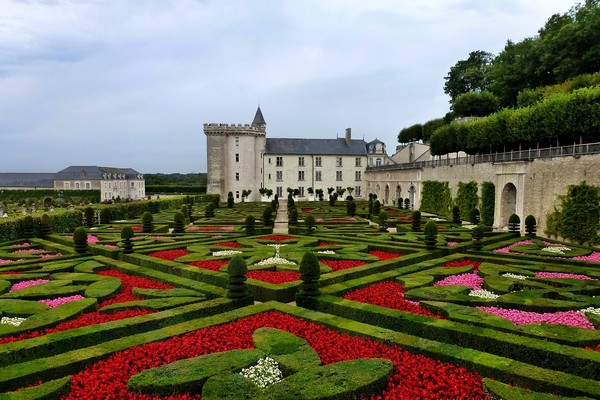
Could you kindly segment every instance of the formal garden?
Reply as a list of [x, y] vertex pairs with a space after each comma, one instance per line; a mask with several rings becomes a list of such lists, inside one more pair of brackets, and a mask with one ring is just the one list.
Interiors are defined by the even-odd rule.
[[[520, 235], [521, 220], [513, 220], [509, 231], [494, 231], [456, 215], [435, 215], [397, 207], [381, 206], [378, 201], [289, 202], [278, 210], [278, 201], [230, 204], [210, 196], [186, 196], [131, 203], [85, 206], [18, 216], [0, 222], [0, 399], [511, 399], [600, 398], [600, 249], [539, 236], [532, 219], [522, 221], [528, 233]], [[273, 223], [284, 212], [289, 223], [287, 233], [273, 232]]]

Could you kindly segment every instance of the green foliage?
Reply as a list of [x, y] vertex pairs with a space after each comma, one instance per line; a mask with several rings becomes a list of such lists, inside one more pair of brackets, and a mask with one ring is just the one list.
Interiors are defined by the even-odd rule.
[[126, 226], [122, 228], [121, 232], [121, 236], [123, 249], [123, 253], [125, 254], [129, 254], [133, 253], [133, 243], [130, 239], [134, 236], [134, 232], [131, 226]]
[[484, 230], [483, 226], [479, 225], [478, 225], [473, 228], [472, 233], [472, 237], [474, 246], [477, 250], [481, 249], [482, 245], [481, 240], [483, 239], [484, 235]]
[[473, 208], [470, 210], [469, 217], [469, 221], [473, 224], [479, 224], [480, 222], [480, 213], [478, 209], [477, 208]]
[[255, 219], [252, 215], [248, 215], [245, 219], [245, 229], [246, 235], [254, 235], [255, 233]]
[[305, 217], [305, 221], [304, 221], [306, 229], [309, 234], [313, 232], [316, 226], [316, 221], [313, 215], [308, 215]]
[[527, 215], [524, 222], [525, 224], [525, 230], [528, 236], [532, 237], [535, 236], [537, 228], [537, 222], [534, 216], [532, 215]]
[[76, 252], [80, 254], [86, 253], [88, 249], [87, 236], [88, 236], [87, 232], [84, 227], [80, 227], [75, 230], [73, 236], [74, 247]]
[[408, 210], [408, 208], [409, 210], [411, 205], [410, 202], [410, 198], [405, 198], [404, 203], [404, 209]]
[[174, 220], [173, 218], [174, 224], [173, 233], [184, 233], [184, 227], [185, 219], [184, 215], [180, 212], [176, 212], [174, 215]]
[[467, 183], [461, 182], [458, 183], [458, 187], [457, 196], [455, 200], [455, 204], [462, 210], [460, 217], [463, 220], [469, 220], [470, 216], [469, 212], [473, 209], [477, 208], [479, 203], [478, 186], [476, 181], [471, 181]]
[[481, 183], [481, 224], [488, 226], [492, 226], [494, 221], [495, 201], [495, 187], [494, 183], [487, 181]]
[[94, 223], [94, 215], [95, 213], [93, 208], [91, 207], [86, 207], [84, 210], [84, 216], [86, 227], [90, 228], [93, 227]]
[[29, 202], [28, 206], [35, 204], [39, 206], [46, 206], [43, 200], [50, 199], [50, 204], [56, 207], [71, 204], [78, 204], [86, 202], [99, 203], [101, 195], [100, 190], [65, 190], [41, 189], [39, 190], [0, 190], [0, 202], [17, 204], [21, 205]]
[[424, 142], [429, 141], [430, 138], [435, 131], [446, 124], [444, 118], [438, 118], [429, 121], [424, 124], [423, 123], [422, 132], [422, 138]]
[[48, 214], [43, 214], [40, 220], [40, 238], [45, 238], [49, 235], [50, 235], [52, 231], [52, 227], [51, 220]]
[[437, 226], [434, 221], [430, 220], [425, 224], [424, 229], [424, 233], [425, 237], [424, 241], [427, 247], [430, 248], [434, 248], [437, 241], [437, 237], [438, 231]]
[[100, 223], [103, 224], [107, 224], [110, 222], [111, 218], [111, 208], [107, 207], [103, 208], [102, 208], [100, 212]]
[[520, 231], [520, 217], [516, 214], [512, 214], [509, 218], [508, 223], [508, 227], [510, 232], [515, 233]]
[[420, 210], [416, 210], [412, 213], [412, 217], [411, 228], [413, 232], [419, 232], [421, 229], [421, 218], [422, 218]]
[[298, 212], [295, 206], [289, 211], [289, 219], [288, 223], [291, 225], [297, 225], [298, 223]]
[[329, 198], [329, 206], [331, 206], [331, 207], [335, 206], [335, 202], [336, 198], [334, 195], [330, 195]]
[[270, 205], [267, 205], [263, 211], [262, 217], [264, 226], [273, 226], [274, 223], [272, 215], [272, 209]]
[[478, 92], [487, 90], [489, 87], [490, 79], [488, 73], [493, 57], [491, 53], [480, 51], [472, 51], [466, 60], [460, 60], [452, 67], [445, 78], [444, 93], [448, 94], [453, 101], [462, 94], [470, 92]]
[[575, 241], [581, 244], [587, 243], [594, 244], [598, 242], [598, 231], [600, 228], [600, 188], [595, 186], [587, 185], [585, 181], [578, 185], [569, 185], [567, 195], [561, 198], [561, 205], [559, 231], [561, 236], [567, 239]]
[[233, 208], [234, 204], [234, 199], [233, 192], [229, 191], [231, 192], [228, 192], [227, 201], [227, 207], [229, 208]]
[[293, 209], [291, 208], [295, 207], [295, 201], [292, 194], [289, 194], [287, 200], [287, 204], [288, 210]]
[[546, 214], [546, 228], [544, 232], [545, 236], [557, 238], [562, 230], [561, 221], [562, 223], [562, 218], [561, 211], [555, 207], [553, 212]]
[[521, 147], [528, 148], [555, 146], [557, 142], [566, 145], [581, 141], [590, 142], [597, 140], [597, 133], [600, 128], [600, 86], [590, 88], [583, 88], [567, 94], [557, 94], [529, 107], [517, 109], [505, 109], [487, 117], [462, 123], [455, 123], [441, 127], [432, 136], [430, 142], [432, 155], [446, 154], [451, 152], [462, 151], [472, 154], [479, 152], [489, 152], [511, 150], [516, 150]]
[[449, 216], [452, 202], [449, 185], [447, 181], [442, 182], [440, 181], [423, 181], [422, 186], [422, 197], [420, 210], [422, 211], [444, 216]]
[[377, 217], [380, 213], [381, 209], [381, 202], [380, 204], [379, 200], [374, 200], [373, 203], [372, 214], [376, 215]]
[[189, 218], [189, 213], [188, 206], [186, 204], [182, 204], [180, 208], [180, 211], [184, 217], [185, 218]]
[[215, 216], [214, 207], [215, 209], [214, 203], [208, 203], [205, 208], [205, 212], [204, 214], [205, 218], [211, 218]]
[[28, 215], [23, 218], [23, 237], [27, 239], [33, 238], [35, 236], [34, 229], [34, 225], [35, 223], [33, 217], [29, 215]]
[[121, 230], [121, 231], [120, 235], [121, 239], [131, 239], [133, 236], [134, 238], [134, 232], [131, 226], [124, 226]]
[[233, 299], [241, 299], [250, 296], [246, 281], [247, 266], [245, 260], [239, 255], [235, 255], [230, 261], [227, 268], [228, 277], [229, 283], [227, 287], [227, 297]]
[[386, 230], [387, 232], [388, 224], [388, 216], [387, 212], [382, 210], [379, 214], [378, 217], [378, 222], [380, 230], [385, 232]]
[[399, 132], [398, 139], [398, 143], [406, 143], [421, 140], [423, 137], [423, 126], [420, 124], [416, 124], [409, 127], [403, 129]]
[[456, 115], [464, 117], [472, 116], [479, 117], [487, 116], [499, 110], [499, 99], [492, 93], [488, 91], [482, 92], [471, 92], [463, 93], [454, 100], [452, 104], [452, 108]]
[[347, 209], [347, 215], [352, 217], [356, 215], [356, 204], [353, 200], [349, 200], [347, 203], [346, 207]]
[[141, 219], [142, 225], [142, 232], [146, 233], [150, 233], [153, 232], [154, 228], [153, 221], [153, 216], [151, 212], [147, 211], [143, 213]]
[[299, 270], [301, 274], [300, 278], [302, 282], [300, 286], [299, 294], [305, 296], [318, 296], [320, 293], [319, 285], [320, 273], [320, 267], [319, 262], [315, 254], [309, 251], [304, 254], [299, 266]]
[[460, 211], [460, 207], [456, 205], [454, 205], [452, 209], [452, 217], [453, 223], [457, 224], [461, 224], [462, 222], [461, 214]]
[[207, 173], [192, 173], [184, 174], [178, 173], [166, 174], [158, 173], [156, 174], [144, 174], [144, 176], [146, 187], [151, 186], [169, 186], [206, 187], [207, 183]]

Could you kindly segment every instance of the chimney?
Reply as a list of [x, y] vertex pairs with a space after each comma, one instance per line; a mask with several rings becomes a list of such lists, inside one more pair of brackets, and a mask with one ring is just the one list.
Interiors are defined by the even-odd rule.
[[350, 147], [351, 137], [351, 128], [346, 128], [345, 140], [348, 147], [349, 145]]

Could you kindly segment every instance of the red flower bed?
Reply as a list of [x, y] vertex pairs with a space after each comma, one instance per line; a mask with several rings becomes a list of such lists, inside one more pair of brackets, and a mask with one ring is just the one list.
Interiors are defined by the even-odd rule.
[[338, 245], [335, 243], [326, 242], [322, 241], [319, 241], [317, 245], [317, 247], [335, 246]]
[[479, 265], [480, 267], [481, 262], [467, 259], [466, 260], [452, 261], [447, 262], [441, 266], [446, 267], [461, 267], [466, 266], [473, 265], [474, 269], [474, 271], [478, 271]]
[[278, 284], [290, 282], [299, 280], [301, 275], [299, 272], [291, 271], [274, 271], [254, 270], [252, 271], [248, 271], [246, 275], [247, 278], [254, 279], [274, 284]]
[[111, 276], [120, 279], [122, 283], [121, 292], [108, 298], [101, 303], [100, 308], [111, 304], [132, 301], [141, 300], [141, 299], [133, 295], [132, 291], [134, 287], [149, 289], [173, 289], [174, 286], [146, 278], [128, 275], [115, 270], [106, 270], [104, 271], [100, 271], [96, 274], [103, 276]]
[[[369, 339], [342, 334], [326, 327], [277, 312], [269, 312], [240, 319], [231, 323], [205, 328], [163, 341], [138, 346], [116, 353], [73, 375], [71, 391], [65, 399], [158, 399], [158, 397], [131, 393], [127, 389], [127, 381], [133, 375], [145, 370], [186, 358], [235, 349], [253, 348], [252, 334], [257, 328], [265, 326], [281, 329], [303, 338], [317, 351], [324, 364], [359, 358], [388, 358], [394, 363], [394, 371], [383, 394], [371, 397], [371, 400], [396, 399], [460, 399], [481, 400], [486, 399], [482, 389], [482, 378], [478, 374], [457, 366], [410, 353], [397, 346], [385, 345]], [[197, 399], [201, 397], [186, 394], [170, 396], [170, 399]]]
[[142, 232], [143, 230], [142, 226], [138, 225], [134, 225], [133, 227], [132, 225], [132, 230], [135, 232]]
[[222, 266], [228, 264], [229, 260], [206, 260], [204, 261], [197, 261], [189, 263], [188, 265], [214, 271], [218, 271]]
[[91, 313], [83, 314], [72, 320], [63, 322], [54, 327], [25, 333], [20, 335], [0, 338], [0, 345], [3, 344], [41, 336], [62, 331], [74, 329], [85, 326], [98, 324], [106, 322], [114, 321], [141, 315], [152, 313], [154, 311], [141, 309], [130, 309], [115, 312], [113, 313], [101, 313], [97, 311]]
[[404, 254], [388, 252], [376, 250], [373, 250], [368, 252], [368, 254], [373, 255], [377, 257], [381, 260], [385, 260], [402, 257], [403, 255]]
[[229, 242], [221, 242], [213, 244], [213, 246], [223, 247], [236, 248], [241, 248], [245, 247], [236, 242], [232, 241], [227, 241]]
[[311, 212], [315, 210], [315, 208], [301, 208], [301, 211], [305, 213]]
[[344, 270], [367, 264], [365, 261], [359, 260], [341, 260], [323, 259], [319, 259], [320, 262], [330, 267], [334, 271]]
[[178, 258], [186, 255], [190, 253], [185, 249], [176, 249], [174, 250], [168, 250], [160, 251], [148, 254], [148, 256], [159, 258], [165, 260], [173, 261]]
[[428, 316], [441, 319], [446, 319], [438, 315], [432, 313], [419, 305], [418, 302], [404, 299], [404, 287], [400, 283], [393, 281], [384, 281], [376, 283], [363, 288], [357, 289], [346, 293], [343, 298], [349, 300], [376, 305], [401, 311]]
[[0, 275], [13, 275], [22, 274], [22, 271], [2, 271], [4, 272], [0, 272]]
[[298, 239], [295, 237], [283, 235], [266, 235], [268, 236], [264, 236], [257, 238], [257, 240], [270, 241], [282, 241]]

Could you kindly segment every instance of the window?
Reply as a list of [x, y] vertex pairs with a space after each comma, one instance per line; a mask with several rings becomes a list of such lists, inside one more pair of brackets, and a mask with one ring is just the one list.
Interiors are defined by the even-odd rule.
[[268, 164], [271, 164], [271, 159], [269, 156], [268, 160]]
[[235, 146], [239, 146], [240, 141], [239, 138], [240, 137], [235, 137]]
[[360, 157], [356, 157], [355, 160], [355, 167], [361, 167], [361, 163], [362, 159]]
[[281, 198], [283, 195], [283, 187], [281, 186], [277, 186], [276, 189], [276, 193], [279, 198]]
[[298, 157], [298, 165], [299, 167], [303, 167], [305, 166], [304, 161], [304, 157], [302, 156], [300, 157]]
[[376, 166], [378, 167], [382, 165], [382, 161], [381, 158], [377, 158], [376, 161]]
[[240, 175], [239, 173], [235, 173], [235, 180], [238, 181], [240, 180]]
[[298, 181], [304, 181], [305, 179], [305, 171], [298, 171]]
[[342, 178], [342, 171], [336, 171], [336, 181], [340, 181], [344, 180]]
[[361, 196], [361, 186], [356, 186], [354, 192], [354, 196], [359, 197]]
[[361, 181], [361, 171], [355, 171], [355, 181]]
[[373, 159], [371, 158], [369, 158], [369, 166], [373, 166]]
[[236, 191], [236, 198], [239, 199], [240, 197], [240, 192], [238, 191]]
[[283, 179], [283, 172], [281, 171], [276, 171], [276, 181], [282, 181]]
[[342, 157], [336, 157], [336, 167], [342, 167]]
[[304, 191], [304, 187], [300, 187], [298, 188], [299, 190], [299, 197], [303, 197], [305, 196]]
[[322, 165], [322, 158], [321, 156], [317, 156], [316, 158], [315, 156], [315, 166], [317, 167], [321, 167]]
[[276, 166], [280, 167], [283, 166], [283, 157], [276, 157]]
[[80, 189], [80, 183], [79, 182], [75, 182], [75, 189], [78, 189], [76, 190]]
[[91, 184], [90, 182], [86, 182], [85, 184], [85, 188], [87, 189], [91, 189]]
[[322, 172], [320, 171], [315, 171], [315, 180], [317, 181], [321, 181], [322, 179]]
[[131, 187], [134, 188], [135, 188], [135, 183], [133, 182], [131, 182]]
[[66, 189], [66, 190], [70, 189], [70, 182], [64, 182], [64, 189]]
[[235, 161], [238, 162], [240, 161], [240, 157], [239, 153], [236, 153], [235, 156]]
[[271, 180], [272, 178], [271, 179], [271, 175], [269, 172], [268, 176], [268, 180]]

